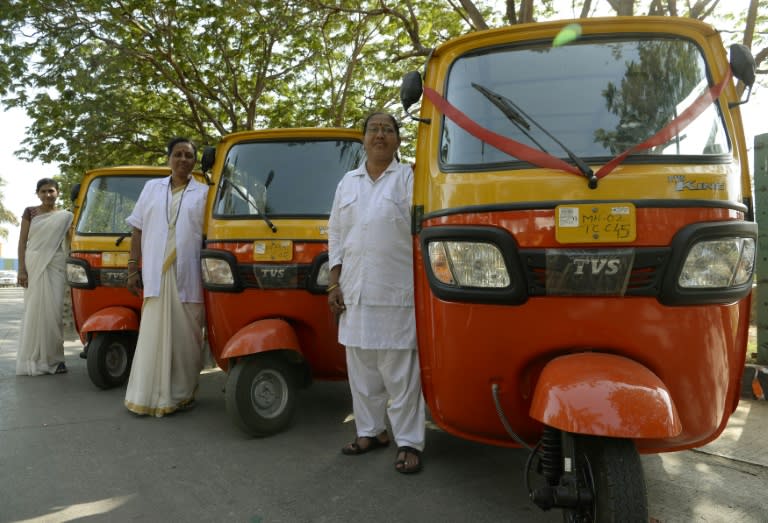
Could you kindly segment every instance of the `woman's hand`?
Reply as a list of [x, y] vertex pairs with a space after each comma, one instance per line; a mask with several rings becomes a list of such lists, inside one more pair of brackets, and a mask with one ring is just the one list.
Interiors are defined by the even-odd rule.
[[343, 294], [340, 287], [337, 283], [336, 286], [331, 289], [328, 294], [328, 302], [331, 312], [333, 313], [335, 322], [338, 323], [339, 319], [341, 315], [346, 309], [344, 302]]
[[17, 274], [17, 284], [22, 287], [27, 289], [28, 285], [28, 276], [26, 270], [22, 269], [20, 269]]
[[129, 273], [126, 281], [126, 288], [135, 296], [139, 296], [140, 292], [143, 287], [140, 274], [137, 270]]

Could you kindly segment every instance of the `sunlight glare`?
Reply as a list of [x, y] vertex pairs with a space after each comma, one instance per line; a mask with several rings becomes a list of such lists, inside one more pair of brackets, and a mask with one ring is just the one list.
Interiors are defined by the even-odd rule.
[[17, 521], [16, 523], [62, 523], [75, 520], [80, 520], [92, 516], [105, 514], [120, 507], [125, 504], [136, 496], [134, 493], [130, 495], [107, 498], [102, 500], [71, 505], [46, 515], [40, 517]]

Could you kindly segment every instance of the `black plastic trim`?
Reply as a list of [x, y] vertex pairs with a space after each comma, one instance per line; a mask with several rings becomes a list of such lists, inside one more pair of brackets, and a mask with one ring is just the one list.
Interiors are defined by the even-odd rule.
[[740, 300], [745, 297], [751, 292], [753, 276], [749, 281], [739, 286], [726, 288], [694, 289], [681, 288], [678, 284], [678, 278], [686, 258], [692, 246], [700, 241], [734, 237], [747, 238], [753, 238], [757, 243], [757, 224], [752, 222], [743, 222], [727, 221], [725, 222], [707, 222], [692, 224], [680, 230], [672, 240], [672, 254], [669, 262], [668, 269], [662, 284], [662, 291], [659, 299], [661, 303], [672, 306], [728, 303]]
[[68, 285], [72, 288], [92, 290], [96, 287], [96, 281], [95, 274], [90, 265], [87, 261], [79, 258], [67, 257], [66, 264], [78, 265], [84, 268], [88, 279], [88, 283], [86, 284], [72, 283], [67, 280]]
[[[479, 303], [516, 305], [524, 303], [528, 298], [526, 288], [528, 283], [516, 254], [518, 249], [515, 239], [506, 231], [498, 228], [483, 226], [437, 226], [422, 230], [419, 236], [425, 269], [432, 292], [441, 300]], [[471, 287], [463, 287], [447, 285], [439, 281], [433, 274], [429, 261], [428, 244], [434, 241], [466, 241], [487, 243], [495, 245], [501, 251], [511, 282], [509, 287], [501, 289], [491, 289]]]
[[[671, 250], [669, 247], [632, 247], [634, 254], [634, 259], [629, 276], [629, 281], [624, 296], [647, 296], [656, 298], [660, 294], [663, 278], [665, 274]], [[521, 249], [519, 253], [527, 279], [529, 296], [547, 296], [546, 280], [547, 276], [547, 267], [546, 258], [548, 249]], [[602, 248], [598, 247], [593, 249], [584, 249], [599, 254]], [[569, 250], [565, 248], [561, 250]]]
[[746, 214], [749, 210], [747, 205], [738, 202], [719, 200], [690, 200], [646, 199], [640, 200], [625, 199], [621, 200], [556, 200], [521, 202], [510, 202], [454, 207], [420, 215], [420, 224], [430, 219], [455, 215], [510, 211], [518, 211], [552, 209], [560, 205], [609, 203], [631, 203], [637, 208], [720, 208], [738, 211]]
[[310, 267], [306, 285], [308, 292], [315, 294], [327, 294], [327, 285], [319, 285], [317, 281], [320, 269], [324, 263], [328, 262], [329, 256], [327, 251], [321, 253], [315, 257]]
[[243, 291], [243, 283], [238, 268], [238, 263], [234, 254], [228, 251], [215, 249], [201, 249], [201, 265], [204, 258], [216, 258], [224, 260], [229, 264], [233, 277], [233, 286], [225, 285], [211, 284], [203, 282], [204, 289], [216, 292], [228, 292], [235, 293]]

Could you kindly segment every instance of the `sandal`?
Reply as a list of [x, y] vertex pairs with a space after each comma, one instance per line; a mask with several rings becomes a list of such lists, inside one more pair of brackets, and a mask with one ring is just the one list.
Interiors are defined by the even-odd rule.
[[[388, 438], [382, 441], [381, 437], [386, 435], [386, 431], [375, 437], [364, 436], [358, 437], [352, 442], [348, 444], [341, 449], [342, 454], [349, 455], [360, 455], [376, 449], [385, 448], [389, 446], [390, 442]], [[359, 444], [364, 441], [368, 442], [364, 447]]]
[[[404, 474], [412, 474], [420, 472], [423, 467], [421, 457], [421, 451], [408, 446], [402, 446], [398, 448], [397, 454], [398, 458], [395, 463], [395, 470]], [[409, 455], [416, 457], [416, 463], [410, 466], [407, 465]], [[398, 457], [402, 454], [402, 458]]]
[[68, 372], [68, 370], [64, 362], [60, 362], [56, 368], [54, 372], [54, 374], [64, 374]]

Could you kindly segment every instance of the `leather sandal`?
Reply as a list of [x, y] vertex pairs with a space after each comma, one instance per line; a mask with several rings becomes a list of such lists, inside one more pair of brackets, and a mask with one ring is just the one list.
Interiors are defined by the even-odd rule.
[[[341, 449], [342, 454], [349, 455], [357, 455], [364, 454], [373, 450], [389, 447], [390, 442], [388, 438], [385, 440], [380, 439], [382, 435], [386, 436], [386, 432], [384, 432], [375, 437], [364, 436], [358, 437], [352, 442], [348, 444]], [[360, 443], [364, 441], [368, 444], [362, 447]]]
[[[421, 456], [422, 452], [409, 446], [402, 446], [398, 448], [397, 453], [398, 458], [395, 462], [395, 470], [403, 474], [412, 474], [420, 472], [423, 468]], [[408, 456], [409, 454], [416, 457], [416, 464], [409, 466], [407, 465], [408, 461]], [[403, 454], [402, 458], [398, 457]]]

